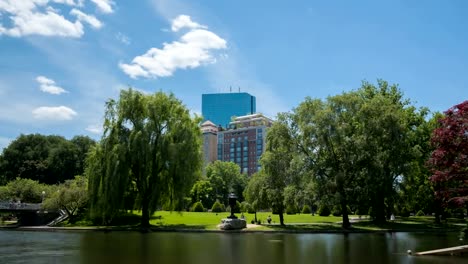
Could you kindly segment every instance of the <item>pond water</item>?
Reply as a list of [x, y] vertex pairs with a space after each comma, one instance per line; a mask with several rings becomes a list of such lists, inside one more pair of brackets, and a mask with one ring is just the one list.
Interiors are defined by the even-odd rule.
[[460, 245], [456, 234], [410, 233], [366, 234], [285, 234], [257, 233], [202, 233], [158, 232], [154, 233], [122, 232], [38, 232], [0, 231], [0, 263], [166, 263], [224, 263], [228, 264], [241, 263], [271, 264], [284, 263], [406, 263], [468, 263], [468, 257], [418, 257], [406, 255], [406, 250], [420, 251]]

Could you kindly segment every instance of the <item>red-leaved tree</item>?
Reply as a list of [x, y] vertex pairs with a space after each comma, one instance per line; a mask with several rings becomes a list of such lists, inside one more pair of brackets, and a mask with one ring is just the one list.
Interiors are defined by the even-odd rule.
[[433, 184], [436, 196], [442, 206], [462, 206], [467, 205], [468, 199], [468, 100], [460, 104], [454, 106], [445, 112], [445, 116], [439, 120], [439, 124], [438, 128], [434, 130], [431, 140], [435, 149], [429, 159], [428, 164], [432, 172], [431, 180]]

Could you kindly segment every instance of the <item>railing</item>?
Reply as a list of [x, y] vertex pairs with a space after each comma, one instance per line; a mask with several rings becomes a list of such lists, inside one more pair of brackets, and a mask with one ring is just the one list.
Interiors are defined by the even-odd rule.
[[36, 211], [41, 209], [41, 204], [39, 203], [26, 203], [6, 202], [0, 202], [0, 210], [9, 210], [32, 211]]

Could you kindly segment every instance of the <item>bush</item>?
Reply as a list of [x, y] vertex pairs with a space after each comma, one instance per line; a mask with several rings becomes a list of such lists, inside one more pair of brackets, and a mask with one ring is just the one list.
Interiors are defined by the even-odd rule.
[[193, 204], [191, 211], [194, 212], [204, 212], [205, 210], [202, 203], [201, 202], [197, 202]]
[[402, 217], [408, 217], [410, 216], [410, 212], [406, 207], [402, 207], [404, 208], [401, 208], [399, 216], [400, 215]]
[[224, 212], [226, 210], [222, 210], [225, 208], [223, 208], [224, 206], [218, 201], [216, 201], [213, 205], [211, 211], [216, 213], [220, 212]]
[[296, 214], [297, 212], [297, 208], [293, 205], [288, 205], [286, 209], [286, 214], [291, 215]]
[[251, 212], [253, 211], [252, 206], [247, 202], [245, 201], [241, 203], [241, 212], [245, 213], [246, 212], [250, 213]]
[[311, 209], [308, 205], [304, 205], [302, 209], [302, 214], [311, 214]]
[[321, 216], [329, 216], [331, 213], [330, 208], [326, 205], [321, 205], [318, 210], [318, 214]]
[[416, 216], [425, 216], [425, 213], [421, 210], [419, 210], [416, 214]]
[[341, 206], [334, 206], [333, 209], [332, 215], [335, 216], [341, 216], [342, 214], [341, 210]]

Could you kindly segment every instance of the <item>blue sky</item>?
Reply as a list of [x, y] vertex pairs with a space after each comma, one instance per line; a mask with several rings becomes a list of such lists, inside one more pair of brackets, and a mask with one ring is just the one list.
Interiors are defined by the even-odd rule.
[[278, 112], [291, 110], [307, 96], [321, 98], [358, 88], [362, 80], [374, 82], [380, 78], [399, 84], [406, 97], [412, 100], [416, 105], [429, 107], [433, 111], [443, 111], [468, 98], [468, 2], [463, 0], [437, 1], [246, 1], [219, 1], [143, 0], [137, 1], [93, 0], [0, 0], [0, 150], [20, 134], [38, 133], [63, 135], [68, 138], [81, 134], [100, 139], [105, 100], [117, 97], [120, 89], [130, 86], [145, 92], [163, 91], [172, 92], [194, 112], [201, 113], [201, 93], [228, 92], [230, 87], [251, 93], [257, 97], [257, 110], [272, 117]]

